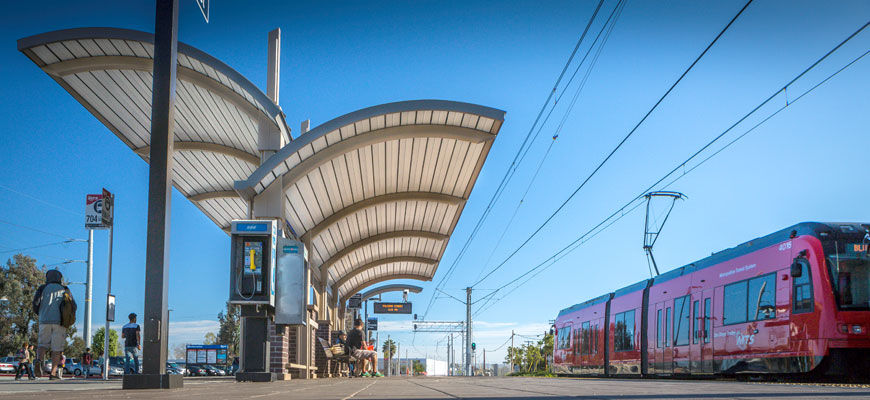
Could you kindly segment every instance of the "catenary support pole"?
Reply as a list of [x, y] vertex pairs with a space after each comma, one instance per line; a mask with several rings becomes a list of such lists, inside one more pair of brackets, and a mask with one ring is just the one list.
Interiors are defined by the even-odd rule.
[[92, 348], [92, 307], [93, 285], [93, 249], [94, 233], [93, 229], [88, 229], [88, 251], [87, 260], [86, 283], [84, 319], [84, 340], [86, 348]]
[[466, 305], [467, 310], [466, 323], [466, 330], [465, 349], [466, 353], [465, 358], [466, 372], [466, 376], [472, 376], [473, 371], [472, 360], [472, 351], [471, 347], [472, 339], [472, 315], [471, 308], [472, 288], [467, 286], [466, 291], [467, 296]]
[[177, 60], [178, 0], [156, 0], [156, 9], [154, 39], [153, 81], [149, 169], [149, 177], [145, 277], [145, 289], [143, 343], [143, 374], [125, 374], [123, 385], [124, 389], [135, 389], [174, 388], [182, 386], [181, 375], [168, 375], [166, 371], [168, 327], [165, 323], [168, 319], [169, 240], [173, 157], [173, 135]]

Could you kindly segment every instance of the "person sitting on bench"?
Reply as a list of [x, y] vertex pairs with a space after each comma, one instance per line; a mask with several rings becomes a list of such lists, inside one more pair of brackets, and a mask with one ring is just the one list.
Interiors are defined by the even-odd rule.
[[[365, 377], [370, 376], [382, 377], [383, 376], [379, 371], [378, 373], [377, 355], [375, 351], [365, 350], [368, 346], [364, 339], [363, 324], [362, 319], [356, 319], [354, 322], [354, 328], [347, 337], [347, 344], [350, 349], [350, 354], [356, 359], [362, 362], [360, 370], [363, 373], [360, 375]], [[374, 373], [371, 376], [366, 370], [367, 361], [372, 365]]]

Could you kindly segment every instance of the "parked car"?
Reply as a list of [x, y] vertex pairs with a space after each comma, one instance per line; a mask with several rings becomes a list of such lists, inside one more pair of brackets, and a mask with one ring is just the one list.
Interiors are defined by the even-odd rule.
[[18, 361], [16, 361], [14, 357], [2, 357], [0, 360], [0, 373], [15, 373], [16, 369], [17, 369]]
[[228, 374], [224, 370], [217, 367], [213, 365], [205, 365], [202, 367], [206, 368], [209, 373], [209, 375], [214, 376], [225, 376]]
[[188, 374], [187, 370], [177, 364], [169, 362], [168, 361], [166, 365], [167, 373], [172, 374], [187, 376]]
[[187, 366], [187, 370], [188, 370], [190, 376], [208, 376], [209, 374], [207, 370], [201, 365], [196, 364], [192, 364]]
[[74, 374], [76, 367], [80, 367], [80, 362], [79, 358], [67, 358], [63, 366], [64, 370], [63, 372], [66, 374]]

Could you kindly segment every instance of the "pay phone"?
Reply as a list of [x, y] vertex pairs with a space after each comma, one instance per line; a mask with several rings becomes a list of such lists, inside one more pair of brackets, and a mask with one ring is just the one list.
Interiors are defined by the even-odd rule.
[[231, 304], [266, 304], [274, 307], [275, 293], [275, 274], [276, 258], [277, 224], [276, 220], [234, 220], [231, 227], [230, 300]]

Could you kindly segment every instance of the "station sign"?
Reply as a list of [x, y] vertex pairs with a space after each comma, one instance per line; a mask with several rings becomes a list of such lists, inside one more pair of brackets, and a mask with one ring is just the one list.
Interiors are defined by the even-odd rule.
[[362, 295], [358, 293], [354, 295], [348, 299], [348, 304], [347, 308], [350, 309], [361, 309], [362, 307]]
[[88, 229], [101, 229], [106, 227], [102, 223], [102, 213], [103, 199], [102, 194], [86, 194], [86, 207], [85, 211], [86, 220], [85, 227]]
[[228, 347], [227, 345], [187, 345], [185, 361], [189, 364], [226, 364]]
[[101, 221], [103, 226], [110, 228], [113, 226], [114, 195], [110, 192], [104, 188], [102, 191], [102, 204]]
[[377, 314], [412, 314], [412, 303], [408, 302], [375, 302], [373, 312]]
[[377, 331], [378, 329], [378, 319], [374, 317], [371, 317], [367, 319], [366, 328], [367, 330], [372, 331]]

